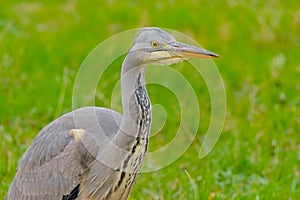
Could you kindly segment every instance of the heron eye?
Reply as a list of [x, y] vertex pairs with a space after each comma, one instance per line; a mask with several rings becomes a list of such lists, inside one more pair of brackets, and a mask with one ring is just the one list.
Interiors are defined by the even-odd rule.
[[158, 48], [159, 47], [159, 43], [156, 41], [152, 41], [151, 44], [153, 48]]

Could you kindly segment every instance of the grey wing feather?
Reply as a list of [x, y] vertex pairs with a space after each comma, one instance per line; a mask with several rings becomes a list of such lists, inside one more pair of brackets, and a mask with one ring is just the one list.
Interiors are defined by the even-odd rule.
[[[68, 194], [80, 183], [89, 170], [89, 163], [93, 163], [94, 158], [80, 142], [76, 142], [76, 138], [71, 133], [71, 129], [82, 129], [86, 132], [96, 134], [96, 139], [101, 140], [104, 138], [97, 138], [98, 132], [104, 132], [108, 139], [112, 138], [117, 131], [121, 120], [120, 114], [108, 109], [93, 107], [88, 107], [76, 110], [65, 115], [52, 122], [42, 129], [31, 145], [21, 158], [15, 177], [11, 185], [6, 200], [17, 199], [23, 200], [28, 199], [52, 199], [62, 199], [63, 195]], [[93, 138], [88, 140], [94, 141]]]

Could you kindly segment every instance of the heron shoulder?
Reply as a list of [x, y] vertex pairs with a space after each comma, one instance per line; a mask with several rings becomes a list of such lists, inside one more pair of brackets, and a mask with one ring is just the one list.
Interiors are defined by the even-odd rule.
[[[56, 156], [66, 148], [69, 144], [73, 142], [75, 138], [70, 134], [72, 130], [79, 129], [87, 133], [100, 134], [104, 134], [110, 140], [117, 132], [122, 119], [122, 115], [115, 111], [110, 109], [99, 107], [82, 107], [84, 108], [77, 109], [71, 112], [67, 113], [51, 122], [47, 125], [41, 130], [33, 141], [31, 145], [24, 154], [19, 164], [19, 168], [22, 168], [22, 165], [37, 166], [49, 161]], [[100, 140], [103, 138], [97, 138]]]

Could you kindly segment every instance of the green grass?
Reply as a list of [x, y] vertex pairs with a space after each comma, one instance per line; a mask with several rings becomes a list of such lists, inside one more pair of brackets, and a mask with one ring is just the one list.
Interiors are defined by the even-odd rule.
[[[140, 174], [130, 199], [195, 199], [195, 188], [198, 199], [300, 199], [300, 193], [300, 51], [300, 5], [298, 1], [269, 0], [265, 1], [192, 1], [188, 3], [184, 1], [109, 1], [105, 2], [93, 0], [83, 1], [70, 0], [66, 1], [22, 1], [2, 0], [0, 4], [0, 132], [1, 138], [0, 161], [0, 199], [4, 198], [15, 172], [18, 160], [42, 127], [57, 117], [71, 110], [73, 81], [82, 61], [93, 48], [103, 40], [114, 34], [128, 29], [145, 26], [158, 26], [177, 30], [191, 36], [206, 48], [220, 54], [221, 58], [215, 61], [225, 82], [227, 98], [227, 116], [222, 135], [211, 153], [203, 159], [198, 159], [198, 153], [210, 119], [210, 101], [206, 86], [201, 77], [186, 63], [174, 65], [175, 69], [184, 75], [199, 92], [198, 96], [202, 117], [197, 137], [183, 156], [171, 165], [156, 172]], [[148, 88], [152, 102], [160, 103], [166, 107], [168, 118], [165, 126], [159, 135], [151, 139], [150, 149], [161, 146], [174, 136], [177, 126], [176, 121], [180, 116], [176, 110], [178, 105], [173, 105], [174, 100], [170, 93], [167, 99], [159, 92], [160, 88], [153, 86]], [[107, 70], [98, 88], [105, 98], [95, 98], [98, 106], [109, 107], [111, 94], [114, 84], [119, 78], [120, 65]]]

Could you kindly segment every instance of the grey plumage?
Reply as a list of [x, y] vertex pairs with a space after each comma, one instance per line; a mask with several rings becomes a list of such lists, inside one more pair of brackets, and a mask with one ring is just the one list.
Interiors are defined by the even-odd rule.
[[42, 199], [47, 200], [76, 199], [80, 200], [87, 199], [127, 199], [131, 191], [147, 150], [151, 120], [151, 104], [145, 86], [144, 75], [146, 64], [172, 64], [193, 57], [218, 57], [214, 53], [195, 47], [176, 42], [174, 38], [163, 30], [156, 28], [146, 28], [141, 30], [126, 57], [123, 63], [121, 81], [122, 93], [123, 115], [109, 109], [97, 107], [87, 107], [72, 111], [55, 120], [41, 130], [20, 160], [16, 174], [7, 195], [7, 200], [29, 200]]

